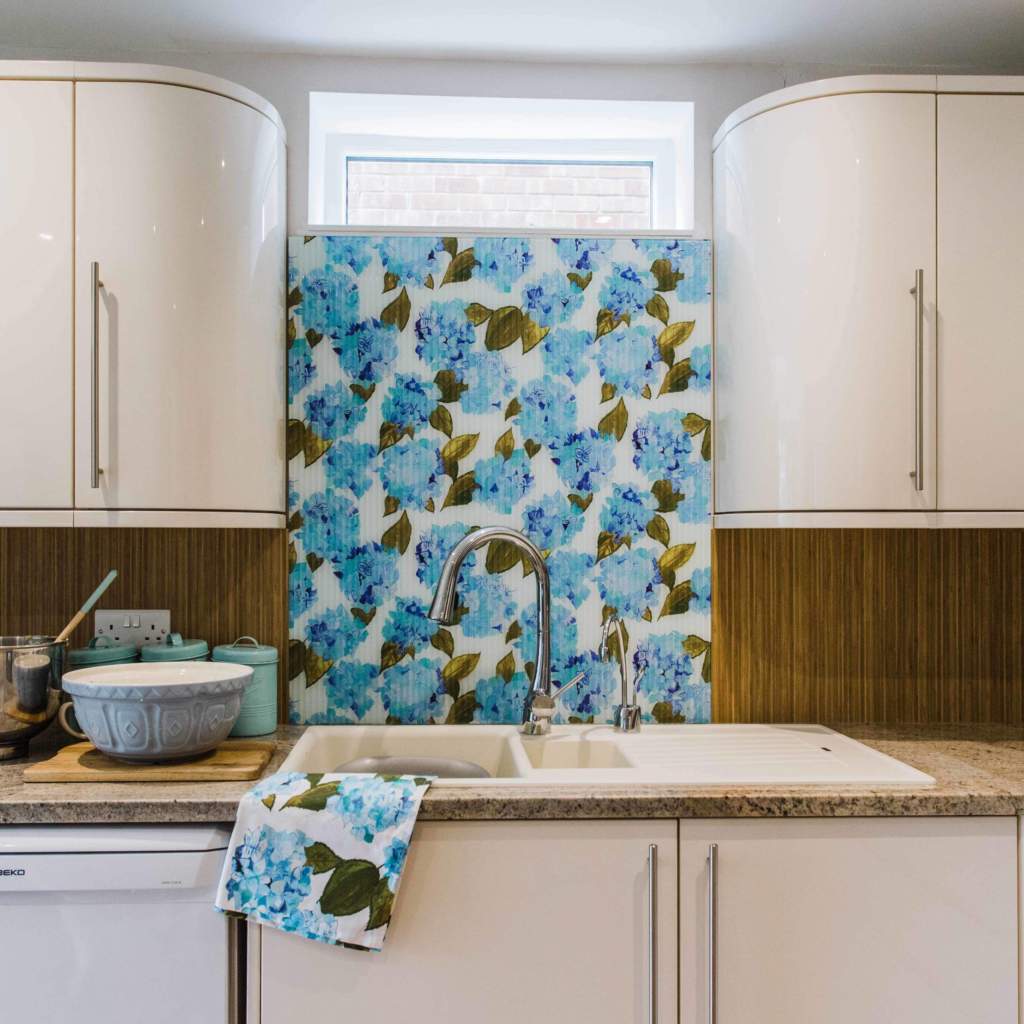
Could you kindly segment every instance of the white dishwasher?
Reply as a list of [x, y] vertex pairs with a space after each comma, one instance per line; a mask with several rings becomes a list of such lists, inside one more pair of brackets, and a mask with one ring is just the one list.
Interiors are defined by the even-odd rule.
[[237, 926], [212, 908], [229, 832], [212, 826], [1, 826], [0, 831], [0, 963], [3, 973], [0, 1018], [19, 1024], [140, 1024], [225, 1024], [239, 1013]]

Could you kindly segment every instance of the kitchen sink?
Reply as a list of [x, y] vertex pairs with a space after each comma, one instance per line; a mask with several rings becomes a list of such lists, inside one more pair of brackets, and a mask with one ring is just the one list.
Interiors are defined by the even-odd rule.
[[550, 785], [660, 784], [700, 786], [784, 786], [805, 785], [926, 786], [935, 782], [930, 776], [830, 729], [815, 725], [655, 725], [625, 735], [608, 726], [554, 726], [549, 736], [523, 737], [515, 726], [421, 726], [309, 726], [281, 767], [285, 771], [328, 772], [355, 758], [374, 756], [434, 757], [472, 761], [484, 767], [490, 779], [437, 779], [435, 787]]

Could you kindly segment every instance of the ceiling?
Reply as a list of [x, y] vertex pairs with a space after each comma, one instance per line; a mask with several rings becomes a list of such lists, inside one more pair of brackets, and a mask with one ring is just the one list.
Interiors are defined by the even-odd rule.
[[0, 0], [0, 47], [6, 55], [40, 53], [85, 57], [121, 52], [259, 52], [435, 58], [659, 62], [676, 61], [798, 63], [892, 67], [941, 67], [989, 71], [1024, 69], [1024, 0], [661, 0], [637, 3], [626, 0], [568, 0], [557, 6], [549, 0], [508, 0], [501, 4], [469, 0], [29, 0]]

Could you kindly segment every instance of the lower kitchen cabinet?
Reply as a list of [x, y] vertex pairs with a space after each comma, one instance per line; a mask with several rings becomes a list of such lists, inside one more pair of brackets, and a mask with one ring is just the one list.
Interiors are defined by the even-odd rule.
[[417, 826], [393, 922], [382, 953], [367, 953], [325, 946], [267, 928], [261, 929], [260, 1004], [263, 1024], [292, 1024], [297, 1021], [414, 1022], [418, 1024], [564, 1024], [576, 1021], [648, 1024], [651, 971], [649, 845], [656, 845], [655, 1020], [660, 1024], [677, 1023], [678, 911], [678, 828], [675, 820], [425, 823]]
[[[888, 1024], [1014, 1024], [1018, 1019], [1016, 819], [972, 818], [749, 820], [698, 820], [681, 822], [680, 865], [681, 1024]], [[716, 1008], [710, 1007], [709, 935], [714, 935]], [[709, 871], [709, 848], [717, 846], [714, 872]], [[708, 897], [713, 873], [716, 898], [710, 907]]]

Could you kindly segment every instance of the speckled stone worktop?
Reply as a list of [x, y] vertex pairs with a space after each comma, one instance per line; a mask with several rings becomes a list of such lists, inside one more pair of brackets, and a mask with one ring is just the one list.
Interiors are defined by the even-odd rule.
[[[420, 818], [427, 820], [639, 818], [1013, 815], [1024, 810], [1024, 728], [980, 725], [883, 726], [838, 726], [834, 728], [935, 777], [936, 785], [924, 788], [807, 786], [770, 787], [653, 785], [582, 787], [490, 787], [430, 790], [423, 803]], [[0, 763], [0, 824], [227, 822], [233, 820], [237, 802], [250, 783], [104, 783], [24, 784], [21, 773], [26, 765], [47, 758], [65, 741], [53, 728], [34, 742], [30, 758]], [[279, 746], [267, 770], [275, 771], [303, 731], [301, 727], [281, 727], [273, 737]]]

